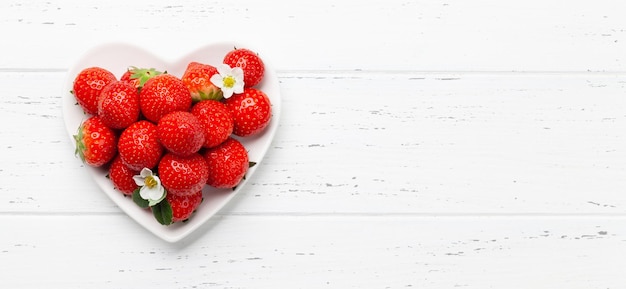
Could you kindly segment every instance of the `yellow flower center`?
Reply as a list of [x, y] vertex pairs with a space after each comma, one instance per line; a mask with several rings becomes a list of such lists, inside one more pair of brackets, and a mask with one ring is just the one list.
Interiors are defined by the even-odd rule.
[[224, 78], [223, 77], [223, 82], [225, 87], [231, 88], [235, 85], [236, 81], [234, 77], [229, 75]]
[[146, 186], [151, 189], [157, 186], [158, 183], [157, 182], [153, 176], [147, 176], [145, 180], [145, 186]]

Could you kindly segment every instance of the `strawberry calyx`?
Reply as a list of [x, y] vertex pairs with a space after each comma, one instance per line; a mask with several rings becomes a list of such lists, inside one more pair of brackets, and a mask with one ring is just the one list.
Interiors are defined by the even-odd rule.
[[217, 88], [218, 89], [208, 90], [206, 92], [198, 89], [197, 94], [199, 95], [199, 99], [194, 99], [195, 103], [204, 100], [222, 100], [223, 98], [223, 93], [221, 89]]
[[85, 144], [83, 140], [83, 129], [84, 125], [80, 125], [78, 131], [76, 135], [72, 135], [75, 141], [75, 147], [76, 147], [75, 151], [75, 155], [79, 156], [82, 162], [85, 162], [85, 157], [84, 153], [86, 148]]
[[131, 72], [130, 79], [135, 79], [139, 80], [138, 87], [140, 90], [146, 82], [153, 77], [168, 72], [163, 72], [159, 71], [154, 68], [140, 68], [133, 66], [132, 66], [127, 69]]

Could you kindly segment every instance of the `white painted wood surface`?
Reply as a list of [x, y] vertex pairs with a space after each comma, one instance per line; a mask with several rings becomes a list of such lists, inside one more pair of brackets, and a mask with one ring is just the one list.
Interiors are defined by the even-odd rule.
[[[281, 1], [269, 3], [202, 1], [136, 3], [127, 1], [8, 1], [0, 2], [0, 210], [0, 278], [3, 288], [412, 288], [619, 288], [625, 285], [626, 203], [626, 21], [620, 1], [395, 1]], [[277, 69], [281, 83], [283, 115], [275, 141], [246, 188], [220, 214], [192, 236], [174, 245], [160, 240], [124, 215], [89, 179], [64, 129], [61, 98], [66, 71], [78, 54], [102, 42], [125, 41], [151, 48], [155, 52], [172, 58], [195, 47], [219, 39], [254, 43]]]

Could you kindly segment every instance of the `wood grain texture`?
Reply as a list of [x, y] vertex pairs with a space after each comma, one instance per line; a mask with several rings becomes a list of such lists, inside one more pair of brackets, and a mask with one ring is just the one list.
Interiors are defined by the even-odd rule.
[[237, 40], [252, 42], [281, 70], [335, 70], [486, 71], [626, 71], [626, 45], [621, 2], [610, 0], [568, 2], [535, 0], [523, 1], [480, 0], [476, 1], [448, 0], [409, 1], [395, 0], [341, 1], [322, 0], [312, 1], [276, 1], [271, 5], [249, 0], [238, 1], [236, 6], [227, 1], [187, 1], [180, 3], [158, 0], [149, 3], [118, 0], [110, 1], [20, 1], [11, 0], [0, 3], [0, 28], [4, 37], [2, 54], [18, 56], [0, 58], [0, 69], [64, 68], [88, 48], [104, 41], [128, 41], [153, 49], [158, 53], [173, 57], [206, 41]]
[[[626, 104], [621, 100], [625, 92], [624, 81], [619, 75], [520, 73], [498, 74], [468, 73], [392, 74], [380, 73], [324, 74], [282, 73], [280, 77], [284, 110], [277, 136], [259, 170], [230, 211], [238, 213], [334, 213], [438, 213], [560, 214], [583, 213], [622, 214], [626, 202], [620, 193], [626, 185], [625, 175], [626, 143]], [[61, 88], [49, 90], [64, 81], [65, 73], [23, 72], [4, 72], [0, 80], [0, 86], [11, 87], [10, 97], [4, 98], [0, 113], [13, 120], [4, 124], [0, 155], [8, 168], [0, 171], [7, 184], [1, 188], [0, 202], [10, 204], [3, 211], [92, 212], [109, 212], [117, 210], [82, 171], [82, 165], [73, 155], [73, 145], [63, 129], [63, 118], [60, 108]], [[29, 88], [34, 81], [44, 82], [43, 86]]]
[[[177, 288], [267, 288], [274, 287], [305, 288], [501, 288], [552, 288], [564, 286], [571, 288], [611, 288], [626, 281], [622, 273], [625, 233], [624, 218], [563, 218], [425, 217], [346, 217], [340, 218], [321, 216], [226, 216], [213, 219], [202, 233], [177, 244], [163, 243], [122, 216], [107, 214], [76, 217], [68, 215], [48, 216], [44, 218], [28, 216], [0, 216], [0, 229], [19, 233], [5, 237], [0, 244], [0, 275], [6, 288], [39, 288], [50, 285], [67, 288], [135, 288], [140, 287]], [[32, 278], [32, 272], [37, 272], [37, 278]]]

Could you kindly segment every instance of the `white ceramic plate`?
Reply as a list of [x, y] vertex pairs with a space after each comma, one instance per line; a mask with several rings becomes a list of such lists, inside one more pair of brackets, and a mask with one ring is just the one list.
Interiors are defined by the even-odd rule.
[[[139, 47], [121, 43], [112, 43], [94, 47], [77, 60], [75, 64], [69, 69], [65, 82], [63, 94], [63, 113], [67, 132], [74, 144], [73, 136], [83, 120], [89, 117], [82, 110], [71, 93], [74, 78], [82, 69], [93, 66], [99, 66], [107, 69], [114, 73], [119, 79], [129, 66], [153, 68], [181, 77], [190, 61], [194, 61], [214, 65], [221, 63], [224, 55], [234, 47], [250, 49], [258, 53], [254, 47], [239, 43], [231, 43], [221, 42], [200, 47], [184, 55], [174, 55], [180, 57], [176, 60], [169, 60], [163, 57], [158, 57]], [[163, 226], [157, 222], [150, 211], [138, 207], [130, 198], [115, 190], [111, 182], [106, 178], [107, 170], [100, 168], [93, 168], [85, 165], [96, 184], [121, 209], [133, 219], [148, 230], [164, 240], [170, 242], [177, 242], [199, 228], [225, 205], [247, 184], [245, 179], [234, 189], [215, 189], [205, 185], [204, 194], [204, 201], [188, 221], [167, 226]], [[258, 164], [247, 171], [246, 180], [254, 173], [269, 147], [276, 132], [281, 111], [281, 98], [278, 79], [267, 59], [263, 58], [265, 65], [265, 74], [262, 82], [256, 86], [267, 94], [272, 104], [272, 118], [267, 128], [259, 135], [252, 137], [238, 138], [249, 151], [249, 159]], [[73, 155], [73, 151], [68, 151], [68, 157]]]

